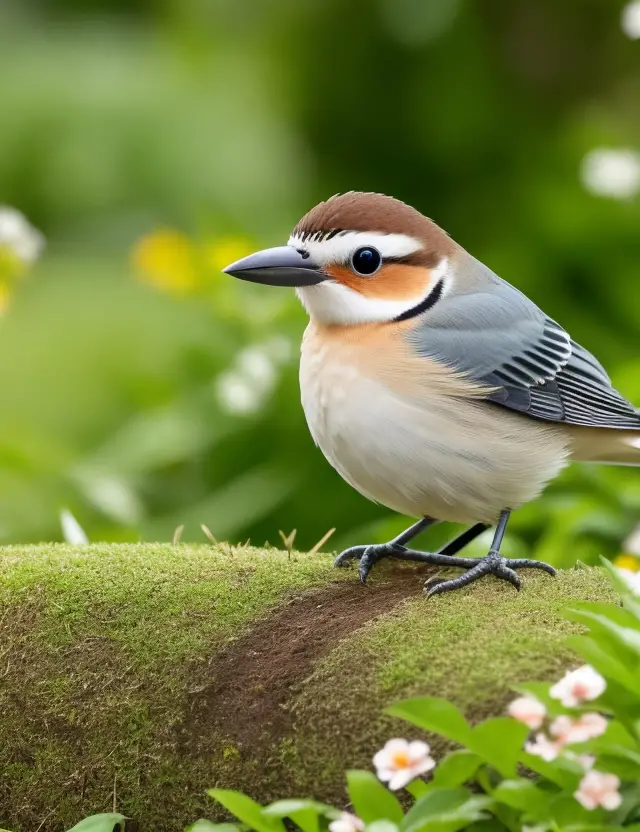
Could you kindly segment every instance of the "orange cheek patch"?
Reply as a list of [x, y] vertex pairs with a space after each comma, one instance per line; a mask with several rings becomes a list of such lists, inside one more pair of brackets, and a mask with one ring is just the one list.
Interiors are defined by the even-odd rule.
[[330, 266], [326, 270], [333, 279], [366, 297], [390, 300], [405, 300], [410, 301], [421, 297], [427, 293], [431, 280], [431, 270], [423, 267], [392, 263], [383, 266], [373, 277], [363, 277], [356, 274], [346, 267], [336, 266]]

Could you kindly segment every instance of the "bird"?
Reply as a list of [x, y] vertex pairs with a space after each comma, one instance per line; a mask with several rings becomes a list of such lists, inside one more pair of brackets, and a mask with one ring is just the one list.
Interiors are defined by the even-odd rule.
[[[388, 543], [353, 546], [336, 557], [336, 567], [356, 561], [363, 584], [375, 564], [384, 557], [465, 570], [455, 578], [435, 576], [424, 585], [428, 597], [460, 588], [491, 574], [520, 589], [518, 570], [532, 568], [554, 575], [554, 568], [541, 560], [504, 558], [500, 550], [511, 512], [536, 499], [551, 480], [573, 461], [640, 466], [640, 411], [616, 390], [601, 363], [530, 299], [465, 250], [431, 219], [402, 201], [383, 194], [353, 191], [336, 195], [316, 205], [298, 222], [285, 245], [259, 251], [229, 265], [224, 271], [237, 278], [265, 285], [293, 287], [310, 318], [301, 344], [300, 379], [302, 405], [313, 440], [342, 479], [367, 498], [417, 521]], [[427, 527], [441, 521], [462, 524], [468, 528], [436, 552], [417, 551], [407, 545]], [[477, 558], [458, 557], [462, 548], [495, 526], [488, 554]]]

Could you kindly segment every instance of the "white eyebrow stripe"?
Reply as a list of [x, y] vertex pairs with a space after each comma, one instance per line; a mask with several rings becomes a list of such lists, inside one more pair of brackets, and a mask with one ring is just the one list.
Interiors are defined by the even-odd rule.
[[408, 235], [400, 234], [387, 234], [380, 232], [369, 232], [349, 231], [339, 233], [329, 239], [312, 240], [304, 240], [301, 236], [293, 235], [289, 238], [288, 245], [307, 251], [312, 259], [321, 266], [333, 263], [346, 263], [357, 248], [365, 246], [370, 246], [376, 248], [384, 258], [399, 258], [408, 256], [422, 249], [422, 242]]

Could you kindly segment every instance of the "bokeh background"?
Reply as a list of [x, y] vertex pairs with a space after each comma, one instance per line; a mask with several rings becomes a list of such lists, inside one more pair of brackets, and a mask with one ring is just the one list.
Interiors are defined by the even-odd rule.
[[[640, 5], [606, 0], [160, 0], [3, 0], [0, 4], [0, 196], [1, 281], [0, 356], [0, 543], [62, 539], [60, 512], [69, 509], [90, 540], [170, 540], [181, 524], [183, 541], [205, 540], [200, 523], [221, 540], [280, 543], [279, 533], [297, 529], [296, 546], [308, 549], [332, 526], [337, 530], [325, 548], [386, 539], [406, 522], [350, 491], [313, 446], [299, 403], [296, 356], [306, 317], [291, 293], [238, 283], [220, 272], [222, 266], [257, 247], [282, 244], [299, 217], [319, 200], [344, 189], [380, 190], [410, 202], [444, 226], [461, 244], [531, 296], [601, 358], [624, 393], [640, 405]], [[562, 564], [640, 549], [627, 539], [640, 519], [640, 471], [583, 466], [569, 471], [537, 502], [514, 515], [507, 546]], [[47, 242], [18, 224], [16, 208]], [[434, 543], [454, 530], [442, 528], [430, 535]]]

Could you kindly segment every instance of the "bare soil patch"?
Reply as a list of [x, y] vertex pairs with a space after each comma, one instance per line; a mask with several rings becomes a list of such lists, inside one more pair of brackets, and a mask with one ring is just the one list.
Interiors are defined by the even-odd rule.
[[384, 577], [364, 586], [359, 583], [354, 569], [352, 581], [337, 581], [322, 589], [310, 590], [278, 607], [271, 615], [253, 624], [248, 632], [217, 653], [209, 664], [205, 675], [211, 681], [197, 692], [192, 703], [190, 724], [184, 727], [191, 744], [199, 737], [211, 736], [213, 727], [242, 750], [265, 749], [265, 734], [275, 742], [287, 736], [294, 719], [288, 705], [316, 662], [330, 651], [339, 641], [378, 616], [386, 614], [405, 599], [420, 596], [426, 572], [423, 568], [389, 565], [384, 571]]

